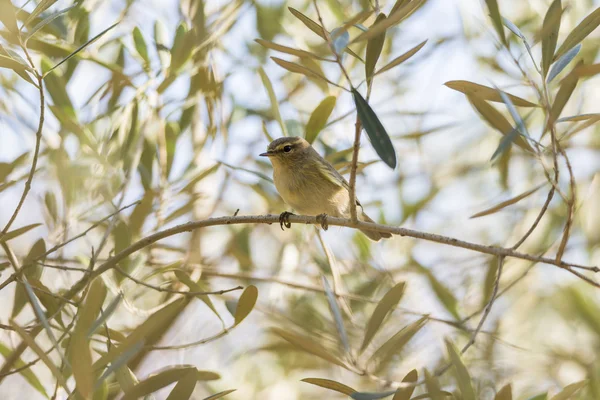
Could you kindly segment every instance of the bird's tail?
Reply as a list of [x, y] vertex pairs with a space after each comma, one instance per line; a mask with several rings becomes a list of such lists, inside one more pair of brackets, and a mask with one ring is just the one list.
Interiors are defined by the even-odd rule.
[[[373, 241], [378, 241], [382, 239], [383, 238], [390, 238], [392, 235], [389, 233], [370, 230], [362, 230], [361, 228], [361, 232], [362, 232]], [[362, 215], [360, 219], [365, 222], [375, 222], [363, 212], [362, 211]]]

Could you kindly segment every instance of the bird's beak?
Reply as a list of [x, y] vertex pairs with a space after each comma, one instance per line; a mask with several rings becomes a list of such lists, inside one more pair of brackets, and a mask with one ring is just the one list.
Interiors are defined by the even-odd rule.
[[269, 151], [267, 151], [267, 152], [259, 154], [259, 156], [268, 157], [269, 157], [274, 154], [273, 152]]

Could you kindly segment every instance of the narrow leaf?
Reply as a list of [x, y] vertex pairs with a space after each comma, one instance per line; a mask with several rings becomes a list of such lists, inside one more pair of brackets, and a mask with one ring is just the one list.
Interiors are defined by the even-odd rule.
[[236, 391], [238, 389], [229, 389], [231, 390], [226, 390], [215, 394], [205, 398], [202, 400], [216, 400], [221, 398], [231, 393]]
[[328, 281], [324, 275], [321, 275], [322, 282], [327, 298], [330, 310], [334, 318], [337, 330], [343, 345], [345, 351], [348, 355], [350, 352], [350, 347], [341, 312], [335, 296], [330, 286]]
[[[493, 88], [467, 81], [461, 80], [447, 81], [444, 85], [452, 89], [463, 93], [467, 95], [475, 95], [484, 100], [499, 102], [504, 102], [499, 91]], [[528, 107], [539, 107], [537, 105], [519, 97], [503, 92], [510, 99], [515, 106]]]
[[32, 37], [41, 29], [62, 15], [66, 13], [77, 6], [79, 4], [74, 4], [74, 5], [58, 11], [52, 14], [45, 18], [28, 31], [25, 37], [24, 42], [26, 43]]
[[152, 393], [182, 378], [183, 376], [191, 373], [194, 379], [197, 372], [196, 368], [192, 366], [176, 366], [151, 375], [147, 378], [141, 381], [131, 389], [126, 391], [122, 399], [125, 400], [134, 400]]
[[391, 69], [401, 64], [409, 59], [413, 56], [426, 44], [428, 40], [425, 40], [405, 53], [394, 59], [389, 63], [377, 71], [375, 74], [376, 75]]
[[376, 334], [387, 315], [391, 313], [400, 301], [405, 291], [405, 282], [400, 282], [389, 290], [378, 303], [368, 322], [363, 341], [360, 349], [361, 353], [368, 346], [375, 334]]
[[[385, 40], [386, 30], [383, 30], [382, 33], [370, 39], [367, 44], [365, 62], [365, 74], [368, 85], [371, 82], [374, 72], [376, 64], [380, 56]], [[371, 28], [380, 23], [386, 19], [386, 15], [382, 13], [377, 16], [376, 20]]]
[[[411, 397], [416, 387], [412, 385], [412, 387], [401, 388], [397, 389], [396, 393], [392, 399], [393, 400], [410, 400]], [[402, 383], [412, 383], [417, 382], [418, 378], [418, 374], [417, 370], [413, 369], [403, 378]]]
[[110, 362], [110, 365], [98, 379], [95, 387], [97, 387], [109, 376], [115, 371], [118, 377], [121, 367], [127, 368], [126, 364], [136, 356], [143, 348], [145, 342], [142, 338], [139, 342], [133, 344], [126, 349], [117, 356], [114, 360]]
[[304, 50], [297, 49], [282, 45], [269, 41], [261, 39], [255, 39], [256, 42], [266, 48], [277, 51], [287, 54], [293, 55], [302, 58], [312, 58], [317, 60], [326, 61], [333, 61], [328, 59], [309, 52]]
[[123, 293], [119, 293], [111, 302], [108, 306], [102, 313], [100, 317], [93, 323], [87, 333], [88, 337], [94, 334], [97, 329], [104, 324], [107, 319], [112, 315], [118, 306], [123, 297]]
[[[180, 270], [175, 270], [174, 272], [178, 280], [185, 285], [192, 291], [196, 292], [200, 292], [204, 290], [197, 282], [193, 281], [187, 272]], [[216, 309], [212, 301], [208, 295], [199, 294], [195, 296], [206, 304], [222, 323], [224, 323], [220, 315]]]
[[42, 308], [31, 286], [25, 277], [23, 277], [23, 284], [33, 309], [36, 316], [40, 321], [45, 329], [48, 336], [53, 344], [60, 353], [58, 343], [47, 318], [46, 319], [46, 314]]
[[290, 332], [285, 331], [279, 328], [271, 328], [271, 331], [293, 345], [309, 353], [321, 358], [333, 364], [346, 368], [343, 362], [335, 356], [333, 354], [331, 350], [327, 349], [317, 342], [310, 338]]
[[4, 243], [21, 235], [41, 225], [40, 223], [35, 223], [37, 224], [32, 224], [21, 227], [14, 230], [10, 231], [3, 235], [0, 232], [0, 243]]
[[[20, 357], [14, 363], [14, 369], [21, 369], [19, 373], [32, 387], [46, 398], [50, 398], [49, 397], [45, 390], [44, 386], [32, 370], [31, 368], [24, 368], [25, 364]], [[5, 344], [0, 343], [0, 353], [6, 360], [14, 351], [3, 345]]]
[[[577, 66], [562, 80], [561, 85], [552, 105], [549, 117], [548, 125], [554, 123], [560, 116], [566, 104], [570, 98], [577, 85], [578, 81]], [[582, 64], [581, 61], [578, 66]]]
[[550, 6], [544, 18], [542, 30], [545, 35], [541, 38], [542, 42], [542, 67], [544, 78], [547, 74], [554, 58], [554, 52], [556, 48], [561, 22], [562, 8], [561, 0], [554, 0]]
[[234, 318], [235, 320], [235, 325], [240, 324], [249, 314], [253, 309], [256, 303], [258, 296], [258, 290], [256, 286], [250, 285], [244, 290], [239, 299], [237, 305]]
[[347, 47], [350, 38], [349, 34], [347, 30], [343, 30], [339, 28], [335, 28], [330, 35], [332, 42], [333, 48], [336, 54], [340, 55]]
[[318, 72], [305, 66], [300, 65], [295, 63], [286, 61], [275, 57], [270, 58], [281, 67], [291, 72], [295, 73], [299, 73], [308, 77], [317, 78], [323, 80], [328, 83], [332, 83], [329, 80]]
[[592, 113], [588, 114], [582, 114], [574, 116], [564, 117], [557, 120], [556, 122], [575, 122], [591, 120], [600, 120], [600, 113]]
[[26, 26], [32, 21], [36, 18], [55, 3], [58, 1], [56, 0], [43, 0], [39, 2], [39, 3], [30, 14], [25, 21], [24, 25]]
[[282, 119], [279, 108], [279, 103], [276, 96], [271, 82], [267, 75], [262, 67], [259, 67], [258, 71], [269, 98], [270, 99], [271, 109], [274, 117], [278, 122], [280, 126], [283, 136], [288, 136], [287, 128]]
[[321, 387], [340, 393], [347, 395], [351, 395], [351, 394], [356, 392], [356, 390], [348, 386], [338, 382], [332, 380], [316, 378], [305, 378], [301, 380], [301, 381]]
[[555, 61], [579, 43], [600, 25], [600, 6], [590, 14], [576, 27], [571, 31], [554, 56]]
[[369, 28], [367, 32], [362, 33], [354, 39], [353, 39], [351, 43], [361, 42], [359, 41], [369, 40], [380, 35], [388, 29], [401, 22], [408, 17], [425, 3], [427, 0], [414, 0], [402, 6], [392, 13], [385, 19]]
[[401, 352], [406, 344], [411, 340], [414, 335], [420, 331], [426, 323], [428, 318], [423, 316], [422, 318], [404, 327], [389, 339], [380, 347], [373, 354], [368, 361], [368, 365], [373, 366], [373, 370], [376, 371], [380, 370], [384, 365], [388, 363], [393, 356]]
[[137, 52], [143, 60], [147, 69], [150, 63], [146, 42], [142, 34], [141, 30], [136, 26], [133, 31], [133, 38], [135, 47]]
[[475, 214], [470, 217], [471, 219], [476, 218], [487, 215], [493, 214], [501, 210], [510, 205], [515, 204], [539, 190], [544, 185], [540, 185], [536, 187], [519, 195], [507, 200], [500, 203], [483, 211], [479, 212]]
[[353, 393], [350, 397], [355, 400], [376, 400], [385, 398], [391, 396], [391, 395], [397, 393], [395, 392], [397, 391], [394, 390], [385, 392], [380, 393], [364, 392], [359, 392]]
[[510, 383], [509, 383], [500, 389], [496, 395], [494, 400], [512, 400], [512, 387]]
[[497, 90], [506, 106], [508, 110], [516, 124], [519, 131], [523, 136], [528, 137], [529, 135], [525, 123], [516, 109], [512, 101], [508, 95], [504, 92], [500, 90], [496, 87], [495, 89]]
[[508, 19], [504, 17], [502, 19], [503, 24], [513, 33], [521, 39], [524, 40], [526, 39], [524, 35], [516, 25], [512, 23], [509, 19]]
[[581, 49], [581, 44], [578, 44], [566, 53], [559, 59], [557, 61], [553, 66], [548, 76], [547, 81], [549, 83], [575, 58]]
[[429, 396], [432, 400], [443, 400], [445, 396], [444, 396], [439, 383], [437, 377], [431, 375], [426, 368], [424, 372], [425, 378], [425, 385], [427, 389]]
[[502, 20], [498, 5], [497, 0], [485, 0], [494, 27], [497, 32], [501, 42], [507, 47], [507, 43], [503, 27]]
[[575, 383], [570, 384], [564, 388], [561, 392], [552, 397], [550, 400], [567, 400], [571, 398], [574, 394], [582, 388], [587, 385], [588, 381], [587, 380], [583, 380]]
[[357, 110], [358, 117], [368, 136], [373, 147], [379, 156], [390, 168], [395, 169], [396, 165], [396, 155], [393, 145], [389, 136], [379, 119], [371, 107], [356, 89], [352, 89], [352, 93]]
[[305, 138], [311, 145], [326, 125], [327, 121], [336, 105], [337, 98], [334, 96], [328, 96], [323, 100], [322, 100], [312, 113], [306, 126], [305, 131]]
[[19, 29], [18, 28], [15, 8], [10, 0], [0, 0], [0, 20], [9, 31], [13, 33], [17, 33]]
[[446, 345], [448, 353], [449, 354], [451, 363], [454, 365], [456, 378], [460, 391], [463, 400], [476, 400], [475, 393], [472, 384], [470, 375], [460, 355], [457, 350], [452, 343], [448, 340], [446, 340]]

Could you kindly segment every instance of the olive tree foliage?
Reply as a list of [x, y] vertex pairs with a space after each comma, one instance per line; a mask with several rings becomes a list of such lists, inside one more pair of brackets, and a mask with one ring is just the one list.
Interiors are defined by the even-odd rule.
[[[0, 291], [3, 306], [0, 311], [0, 392], [11, 398], [126, 399], [150, 396], [172, 399], [263, 398], [444, 399], [600, 399], [600, 310], [598, 274], [600, 191], [597, 91], [600, 9], [592, 0], [516, 1], [371, 0], [262, 2], [185, 0], [180, 2], [0, 0]], [[350, 190], [379, 222], [376, 226], [350, 219], [330, 218], [327, 233], [314, 216], [291, 216], [291, 229], [281, 232], [278, 214], [287, 209], [273, 187], [270, 163], [257, 157], [274, 137], [303, 136], [349, 180]], [[391, 239], [372, 244], [357, 228], [366, 226], [395, 234]], [[461, 23], [443, 31], [450, 11]]]

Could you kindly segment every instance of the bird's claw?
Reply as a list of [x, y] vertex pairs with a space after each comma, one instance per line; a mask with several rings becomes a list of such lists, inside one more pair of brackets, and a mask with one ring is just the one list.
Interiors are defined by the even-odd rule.
[[289, 216], [294, 215], [294, 214], [290, 212], [284, 211], [284, 212], [280, 214], [279, 219], [280, 226], [282, 230], [284, 230], [284, 226], [289, 229], [290, 227], [291, 229], [291, 223], [289, 220]]
[[321, 226], [325, 231], [328, 230], [327, 214], [323, 213], [316, 216], [317, 220], [321, 225]]

